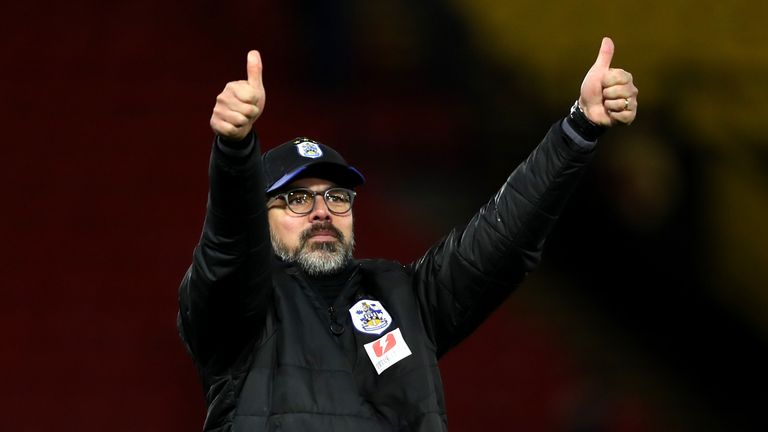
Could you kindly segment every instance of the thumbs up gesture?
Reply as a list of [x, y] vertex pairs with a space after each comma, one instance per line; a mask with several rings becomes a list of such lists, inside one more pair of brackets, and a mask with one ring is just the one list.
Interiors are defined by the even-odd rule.
[[579, 101], [581, 108], [592, 123], [602, 126], [609, 127], [618, 124], [631, 124], [635, 118], [637, 110], [637, 98], [638, 90], [633, 83], [633, 76], [625, 70], [610, 67], [614, 51], [613, 41], [606, 36], [602, 41], [601, 47], [596, 61], [587, 73], [582, 83]]
[[265, 92], [262, 79], [262, 64], [260, 55], [258, 51], [252, 50], [247, 54], [247, 80], [234, 81], [227, 83], [224, 89], [216, 98], [216, 103], [210, 120], [210, 124], [214, 132], [225, 139], [233, 141], [240, 141], [249, 133], [255, 120], [260, 116], [264, 109], [265, 101]]

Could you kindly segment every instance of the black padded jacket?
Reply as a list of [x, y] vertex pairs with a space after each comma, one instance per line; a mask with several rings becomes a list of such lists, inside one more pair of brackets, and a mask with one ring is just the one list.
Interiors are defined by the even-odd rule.
[[[447, 429], [443, 389], [438, 368], [438, 358], [470, 334], [497, 307], [539, 261], [543, 244], [592, 153], [577, 146], [558, 122], [498, 191], [465, 226], [453, 230], [417, 261], [406, 266], [385, 260], [359, 260], [341, 295], [330, 309], [296, 268], [277, 259], [271, 251], [258, 142], [249, 156], [231, 157], [214, 145], [210, 166], [210, 191], [204, 228], [190, 267], [180, 286], [179, 331], [198, 369], [203, 385], [208, 409], [204, 431], [280, 431], [443, 431]], [[376, 317], [380, 332], [360, 330], [360, 305], [386, 311]], [[379, 373], [373, 363], [390, 366]], [[389, 348], [399, 356], [387, 358]]]

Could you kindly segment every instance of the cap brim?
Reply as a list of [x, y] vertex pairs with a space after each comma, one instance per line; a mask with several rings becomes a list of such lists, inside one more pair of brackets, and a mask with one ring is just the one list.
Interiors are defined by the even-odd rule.
[[325, 163], [319, 163], [304, 165], [284, 175], [272, 184], [266, 191], [267, 195], [284, 187], [294, 181], [302, 178], [313, 177], [321, 178], [332, 182], [341, 187], [353, 188], [364, 183], [365, 179], [361, 172], [354, 167], [333, 163], [323, 162]]

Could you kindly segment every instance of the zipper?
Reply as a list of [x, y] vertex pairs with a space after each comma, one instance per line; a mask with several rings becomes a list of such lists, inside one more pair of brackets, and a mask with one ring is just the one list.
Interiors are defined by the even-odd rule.
[[[337, 310], [335, 305], [331, 305], [328, 310], [330, 321], [330, 330], [332, 334], [339, 336], [343, 334], [346, 328], [337, 320], [336, 312]], [[336, 306], [344, 299], [349, 296], [348, 290], [352, 281], [360, 268], [359, 263], [351, 273], [340, 293], [336, 301]]]
[[330, 306], [328, 309], [330, 320], [330, 330], [334, 335], [339, 336], [344, 333], [345, 327], [337, 321], [336, 312], [334, 306]]

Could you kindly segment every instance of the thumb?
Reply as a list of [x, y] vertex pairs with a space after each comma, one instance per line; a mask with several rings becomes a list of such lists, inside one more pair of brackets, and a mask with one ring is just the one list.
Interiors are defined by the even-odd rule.
[[255, 50], [248, 51], [247, 60], [247, 79], [250, 85], [257, 88], [262, 85], [262, 73], [263, 67], [260, 56], [259, 52]]
[[606, 70], [610, 68], [610, 64], [614, 53], [614, 44], [610, 37], [603, 37], [599, 53], [595, 63], [592, 69], [599, 69]]

